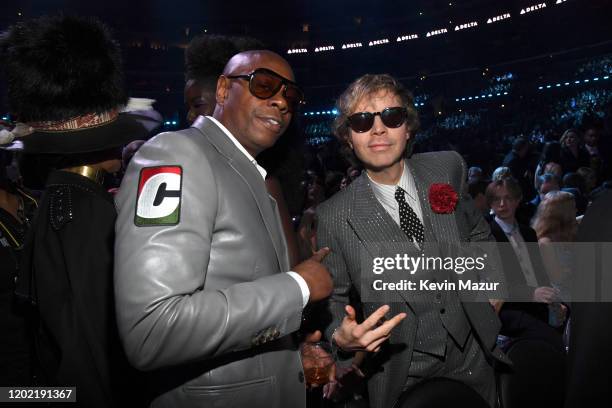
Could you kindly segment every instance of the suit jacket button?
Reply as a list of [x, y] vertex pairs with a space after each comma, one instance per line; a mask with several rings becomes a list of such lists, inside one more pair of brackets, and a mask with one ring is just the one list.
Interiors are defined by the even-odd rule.
[[303, 383], [304, 381], [304, 374], [301, 370], [298, 374], [298, 379], [300, 383]]
[[441, 308], [443, 309], [440, 309], [440, 314], [444, 314], [445, 312], [445, 308]]

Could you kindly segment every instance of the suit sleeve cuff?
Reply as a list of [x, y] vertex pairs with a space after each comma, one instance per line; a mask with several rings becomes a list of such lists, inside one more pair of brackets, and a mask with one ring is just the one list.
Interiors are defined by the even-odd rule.
[[290, 271], [286, 273], [293, 278], [298, 284], [300, 288], [302, 294], [303, 306], [304, 307], [308, 304], [310, 293], [308, 286], [306, 282], [298, 273], [291, 271]]

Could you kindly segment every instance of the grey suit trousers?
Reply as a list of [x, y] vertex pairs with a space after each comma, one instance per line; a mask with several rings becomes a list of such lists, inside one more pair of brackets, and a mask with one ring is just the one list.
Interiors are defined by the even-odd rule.
[[446, 342], [446, 355], [442, 357], [417, 351], [413, 352], [404, 392], [425, 380], [431, 378], [446, 378], [459, 381], [471, 387], [483, 397], [491, 407], [496, 407], [497, 396], [494, 370], [485, 357], [483, 350], [471, 332], [463, 349], [448, 335]]

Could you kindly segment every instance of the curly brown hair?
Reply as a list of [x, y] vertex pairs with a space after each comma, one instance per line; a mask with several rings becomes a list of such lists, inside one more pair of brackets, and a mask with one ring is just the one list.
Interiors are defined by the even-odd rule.
[[[363, 98], [372, 96], [383, 89], [399, 97], [403, 106], [407, 109], [407, 115], [406, 124], [408, 129], [414, 134], [419, 128], [419, 121], [418, 114], [415, 107], [413, 95], [397, 80], [390, 75], [386, 74], [366, 74], [357, 79], [349, 85], [347, 89], [341, 94], [337, 101], [336, 107], [339, 113], [333, 124], [333, 129], [334, 133], [342, 145], [344, 153], [350, 159], [354, 159], [354, 155], [348, 143], [350, 134], [350, 129], [348, 126], [348, 118], [354, 111], [357, 105]], [[411, 154], [414, 138], [411, 138], [406, 147], [406, 158]]]
[[532, 227], [536, 232], [539, 239], [543, 237], [549, 237], [554, 241], [569, 242], [574, 241], [577, 229], [575, 199], [571, 193], [562, 191], [553, 191], [546, 194], [543, 200], [539, 205], [535, 216], [532, 222]]

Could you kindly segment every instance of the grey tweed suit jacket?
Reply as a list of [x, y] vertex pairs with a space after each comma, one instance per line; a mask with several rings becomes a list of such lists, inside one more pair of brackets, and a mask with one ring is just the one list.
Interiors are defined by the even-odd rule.
[[[302, 312], [302, 295], [298, 284], [285, 272], [289, 270], [287, 250], [275, 203], [266, 191], [263, 179], [255, 167], [211, 119], [200, 117], [190, 129], [158, 135], [143, 145], [131, 162], [116, 198], [119, 214], [116, 226], [115, 284], [118, 326], [127, 356], [132, 364], [142, 370], [153, 371], [155, 398], [151, 405], [157, 407], [305, 407], [305, 387], [298, 347], [291, 333], [299, 329]], [[174, 225], [136, 226], [135, 215], [141, 170], [158, 166], [180, 166], [182, 173], [180, 192], [180, 220]], [[165, 197], [160, 185], [155, 200]]]
[[[334, 290], [329, 303], [329, 309], [331, 322], [325, 331], [328, 339], [336, 327], [340, 325], [345, 314], [344, 308], [349, 302], [349, 293], [352, 285], [361, 298], [362, 265], [361, 260], [364, 253], [371, 257], [382, 256], [394, 256], [398, 245], [406, 244], [406, 253], [414, 249], [414, 245], [408, 241], [404, 233], [376, 199], [367, 176], [365, 172], [348, 187], [320, 205], [317, 210], [318, 218], [317, 238], [319, 247], [330, 246], [331, 252], [324, 261], [334, 279]], [[457, 152], [434, 152], [414, 155], [406, 162], [414, 177], [423, 213], [426, 242], [466, 242], [493, 241], [488, 225], [474, 206], [465, 186], [466, 164]], [[365, 317], [384, 304], [390, 304], [389, 317], [401, 312], [407, 312], [408, 316], [392, 333], [391, 337], [379, 353], [369, 356], [370, 377], [368, 383], [371, 408], [390, 408], [398, 398], [407, 379], [416, 334], [418, 327], [409, 298], [402, 292], [388, 292], [381, 292], [380, 299], [361, 301]], [[496, 346], [496, 337], [502, 324], [488, 303], [460, 302], [473, 332], [489, 357], [505, 362], [509, 361]], [[431, 183], [448, 183], [459, 193], [459, 201], [453, 214], [436, 214], [431, 210], [427, 196]], [[384, 242], [394, 244], [394, 253], [387, 253], [378, 245]]]

